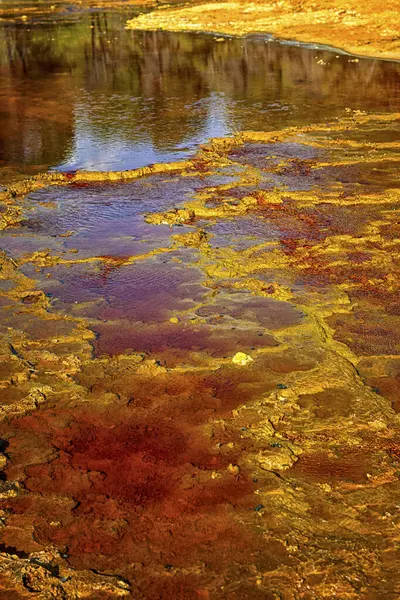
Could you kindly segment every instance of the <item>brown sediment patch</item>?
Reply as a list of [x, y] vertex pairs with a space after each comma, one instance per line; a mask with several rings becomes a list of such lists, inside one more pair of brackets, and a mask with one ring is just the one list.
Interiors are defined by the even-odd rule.
[[43, 330], [43, 319], [37, 316], [30, 314], [19, 314], [13, 311], [8, 313], [3, 311], [3, 318], [1, 321], [1, 326], [9, 326], [12, 324], [13, 328], [18, 329], [31, 340], [40, 340], [65, 336], [71, 333], [75, 326], [75, 323], [58, 319], [48, 319], [46, 323], [46, 331]]
[[306, 454], [302, 455], [292, 470], [293, 476], [303, 476], [307, 479], [322, 482], [330, 482], [349, 481], [359, 483], [368, 481], [367, 475], [370, 469], [364, 452], [348, 448], [348, 456], [336, 457], [321, 453]]
[[[101, 360], [95, 366], [84, 367], [77, 379], [80, 384], [90, 389], [88, 398], [94, 401], [96, 396], [106, 392], [116, 395], [132, 409], [141, 408], [148, 410], [162, 410], [167, 412], [169, 418], [176, 419], [180, 414], [191, 422], [198, 423], [220, 413], [227, 415], [240, 404], [253, 401], [274, 387], [279, 380], [279, 374], [289, 368], [309, 368], [308, 363], [285, 362], [285, 357], [281, 356], [276, 362], [271, 358], [268, 371], [264, 365], [265, 372], [259, 369], [256, 360], [254, 367], [247, 367], [245, 376], [235, 365], [226, 364], [212, 370], [206, 367], [199, 369], [170, 370], [157, 362], [145, 363], [138, 373], [132, 366], [132, 361], [121, 361], [117, 358], [110, 364]], [[270, 372], [275, 366], [275, 372]]]
[[378, 355], [400, 355], [400, 317], [391, 317], [383, 312], [367, 312], [355, 311], [351, 319], [344, 317], [331, 318], [329, 322], [335, 330], [335, 338], [345, 343], [359, 356]]
[[391, 402], [394, 409], [398, 414], [400, 411], [400, 357], [396, 356], [388, 356], [382, 356], [362, 357], [359, 362], [358, 367], [360, 374], [364, 379], [366, 384], [370, 386], [376, 393], [380, 394], [386, 398]]
[[314, 395], [302, 395], [299, 399], [299, 405], [303, 408], [313, 411], [318, 419], [323, 419], [347, 417], [354, 413], [355, 407], [357, 400], [350, 391], [341, 389], [328, 389]]

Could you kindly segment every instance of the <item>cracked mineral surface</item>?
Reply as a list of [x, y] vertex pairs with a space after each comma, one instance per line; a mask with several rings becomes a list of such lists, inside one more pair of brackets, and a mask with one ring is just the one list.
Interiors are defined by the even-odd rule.
[[19, 213], [18, 220], [2, 223], [2, 368], [3, 508], [1, 584], [5, 597], [82, 598], [396, 598], [399, 592], [399, 339], [398, 148], [393, 142], [363, 140], [364, 133], [381, 140], [398, 126], [398, 115], [353, 113], [335, 123], [270, 132], [244, 132], [232, 138], [210, 140], [192, 160], [124, 174], [124, 182], [111, 182], [108, 173], [38, 176], [3, 192], [3, 201]]

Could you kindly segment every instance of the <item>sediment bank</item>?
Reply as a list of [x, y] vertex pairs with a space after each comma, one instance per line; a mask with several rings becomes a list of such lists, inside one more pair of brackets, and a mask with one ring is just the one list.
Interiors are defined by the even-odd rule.
[[243, 36], [254, 33], [271, 34], [280, 39], [291, 40], [312, 44], [322, 44], [341, 49], [353, 54], [388, 59], [400, 59], [400, 23], [399, 8], [397, 0], [390, 0], [383, 5], [379, 0], [372, 0], [362, 3], [352, 0], [342, 0], [338, 3], [334, 0], [284, 0], [270, 2], [241, 0], [237, 2], [207, 2], [193, 5], [189, 3], [179, 8], [164, 7], [128, 21], [127, 27], [140, 30], [197, 31]]

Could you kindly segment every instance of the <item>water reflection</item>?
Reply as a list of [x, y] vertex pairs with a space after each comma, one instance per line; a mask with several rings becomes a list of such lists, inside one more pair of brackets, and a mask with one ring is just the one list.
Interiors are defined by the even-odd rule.
[[34, 171], [50, 166], [65, 169], [118, 169], [131, 168], [158, 161], [172, 160], [187, 155], [200, 142], [213, 135], [225, 135], [241, 129], [261, 130], [325, 120], [341, 115], [346, 107], [364, 110], [400, 110], [399, 64], [365, 59], [354, 62], [347, 56], [319, 50], [279, 44], [258, 37], [217, 41], [208, 35], [124, 31], [127, 13], [98, 12], [84, 15], [77, 21], [61, 21], [3, 25], [0, 31], [0, 165], [3, 176], [11, 170]]

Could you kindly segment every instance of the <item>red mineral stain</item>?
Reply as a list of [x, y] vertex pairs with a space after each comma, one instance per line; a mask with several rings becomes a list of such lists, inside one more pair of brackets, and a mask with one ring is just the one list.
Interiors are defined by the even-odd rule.
[[[29, 500], [23, 496], [9, 500], [8, 505], [13, 514], [30, 514], [36, 540], [43, 544], [50, 543], [68, 549], [70, 563], [79, 568], [118, 569], [128, 577], [132, 576], [130, 564], [136, 562], [162, 569], [166, 563], [187, 567], [204, 561], [217, 571], [225, 568], [231, 560], [244, 561], [251, 547], [259, 548], [261, 542], [252, 530], [246, 530], [235, 517], [238, 512], [252, 514], [256, 500], [253, 494], [255, 485], [243, 470], [238, 477], [229, 473], [228, 465], [240, 461], [240, 446], [236, 443], [230, 448], [204, 436], [201, 430], [182, 419], [171, 420], [162, 409], [156, 417], [149, 412], [137, 414], [127, 407], [110, 411], [91, 408], [68, 411], [43, 409], [18, 421], [18, 428], [23, 431], [25, 440], [34, 430], [36, 439], [58, 450], [57, 457], [45, 463], [28, 466], [25, 487], [31, 495]], [[40, 507], [47, 498], [52, 499], [47, 510]]]
[[382, 312], [372, 311], [365, 312], [360, 310], [355, 312], [356, 321], [353, 314], [351, 320], [347, 318], [332, 317], [329, 322], [332, 323], [335, 329], [335, 338], [345, 343], [357, 354], [363, 356], [375, 355], [379, 354], [384, 355], [398, 355], [400, 346], [400, 334], [398, 328], [398, 317], [391, 317], [386, 315]]
[[365, 383], [371, 387], [374, 391], [390, 401], [394, 410], [398, 413], [400, 413], [400, 372], [393, 376], [383, 376], [379, 377], [367, 376], [365, 379]]
[[93, 185], [92, 183], [82, 182], [77, 182], [75, 181], [71, 183], [71, 186], [75, 188], [80, 188], [93, 187]]

